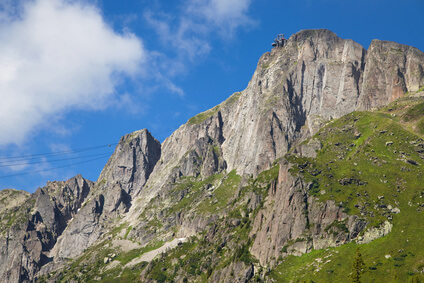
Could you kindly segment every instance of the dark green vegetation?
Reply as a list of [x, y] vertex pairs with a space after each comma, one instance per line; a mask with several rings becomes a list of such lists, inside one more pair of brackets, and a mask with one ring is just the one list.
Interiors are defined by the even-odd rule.
[[351, 276], [352, 279], [354, 283], [359, 283], [362, 275], [364, 271], [365, 265], [365, 264], [362, 258], [362, 254], [360, 252], [359, 246], [356, 250], [355, 257], [352, 264], [353, 270]]

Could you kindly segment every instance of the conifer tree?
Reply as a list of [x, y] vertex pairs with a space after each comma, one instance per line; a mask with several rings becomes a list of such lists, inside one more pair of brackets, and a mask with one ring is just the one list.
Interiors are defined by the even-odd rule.
[[354, 283], [357, 283], [361, 282], [360, 279], [364, 271], [365, 264], [362, 258], [362, 254], [360, 253], [359, 246], [356, 250], [355, 257], [353, 263], [353, 268], [352, 279]]

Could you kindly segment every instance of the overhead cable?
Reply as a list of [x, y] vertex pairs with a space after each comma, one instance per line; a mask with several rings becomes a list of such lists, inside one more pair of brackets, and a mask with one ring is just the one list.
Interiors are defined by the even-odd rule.
[[[71, 160], [79, 159], [83, 159], [91, 157], [98, 157], [109, 156], [114, 152], [108, 152], [104, 153], [89, 155], [81, 156], [66, 158], [50, 160], [45, 160], [32, 162], [14, 163], [6, 163], [0, 162], [0, 168], [3, 167], [11, 167], [25, 165], [39, 164], [44, 163], [57, 162]], [[18, 160], [18, 162], [21, 162], [21, 160]], [[12, 161], [15, 162], [17, 161]]]
[[0, 161], [3, 160], [15, 160], [13, 159], [21, 160], [21, 159], [25, 160], [36, 159], [44, 157], [50, 157], [63, 155], [67, 155], [75, 153], [79, 153], [87, 151], [110, 147], [116, 145], [117, 145], [117, 143], [113, 143], [113, 144], [102, 145], [83, 148], [66, 150], [64, 151], [52, 152], [48, 153], [44, 153], [29, 155], [14, 156], [4, 157], [0, 157]]
[[52, 168], [39, 170], [27, 172], [19, 173], [10, 175], [0, 176], [0, 179], [25, 175], [36, 173], [45, 172], [55, 170], [72, 166], [90, 162], [101, 159], [106, 157], [108, 156], [102, 156], [104, 157], [99, 157], [92, 159], [75, 163], [70, 164], [56, 167]]

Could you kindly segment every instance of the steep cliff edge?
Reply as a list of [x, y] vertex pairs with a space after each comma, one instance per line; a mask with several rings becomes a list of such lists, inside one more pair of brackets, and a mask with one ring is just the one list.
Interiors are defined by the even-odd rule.
[[114, 153], [106, 164], [99, 177], [97, 183], [106, 188], [113, 185], [118, 184], [124, 189], [127, 194], [134, 195], [138, 193], [138, 190], [142, 188], [148, 179], [161, 155], [161, 145], [148, 131], [144, 129], [127, 135], [122, 137], [116, 148]]

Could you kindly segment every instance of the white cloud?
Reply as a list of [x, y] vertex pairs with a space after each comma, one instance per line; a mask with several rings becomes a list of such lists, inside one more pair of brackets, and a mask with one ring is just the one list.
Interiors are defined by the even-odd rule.
[[206, 23], [211, 27], [218, 28], [221, 35], [228, 36], [232, 36], [236, 29], [242, 27], [248, 27], [254, 25], [255, 23], [248, 15], [248, 11], [252, 1], [250, 0], [189, 0], [186, 9], [188, 14], [193, 16], [198, 20], [204, 21]]
[[122, 80], [123, 76], [136, 76], [146, 56], [141, 40], [129, 32], [117, 33], [105, 23], [99, 11], [93, 6], [80, 1], [54, 0], [38, 0], [25, 2], [19, 16], [14, 15], [2, 16], [0, 22], [0, 145], [22, 143], [29, 133], [33, 133], [44, 124], [65, 112], [75, 109], [93, 110], [108, 107], [115, 97], [115, 90]]
[[154, 29], [162, 43], [166, 46], [172, 47], [178, 54], [180, 58], [185, 58], [191, 60], [193, 60], [199, 56], [208, 54], [211, 48], [208, 42], [203, 35], [206, 35], [208, 31], [204, 25], [195, 23], [189, 19], [184, 17], [174, 18], [164, 14], [155, 14], [151, 11], [145, 11], [144, 17], [148, 24]]
[[126, 113], [129, 113], [134, 115], [137, 114], [145, 114], [145, 112], [144, 105], [142, 105], [129, 94], [127, 93], [123, 93], [125, 94], [120, 95], [119, 99], [115, 102], [115, 107], [122, 110], [125, 110]]
[[172, 77], [179, 74], [184, 73], [187, 65], [195, 62], [209, 54], [212, 48], [212, 40], [219, 39], [229, 40], [233, 38], [237, 30], [254, 26], [256, 22], [250, 18], [248, 13], [252, 0], [185, 0], [180, 8], [178, 14], [172, 14], [149, 10], [144, 13], [144, 18], [149, 25], [154, 29], [162, 43], [169, 50], [172, 46], [172, 51], [176, 51], [176, 57], [171, 57], [169, 53], [162, 56], [157, 56], [159, 70], [168, 76]]
[[29, 166], [29, 164], [27, 160], [18, 160], [14, 162], [4, 162], [2, 159], [0, 162], [0, 167], [2, 170], [3, 171], [14, 172], [18, 172], [28, 168]]

